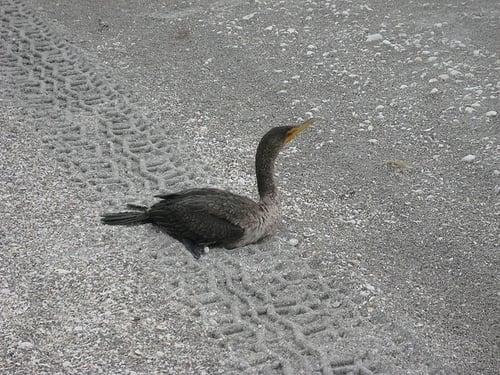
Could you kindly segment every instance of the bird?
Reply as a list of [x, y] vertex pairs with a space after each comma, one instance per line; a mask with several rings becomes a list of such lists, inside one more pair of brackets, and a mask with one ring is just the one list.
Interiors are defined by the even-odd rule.
[[173, 193], [154, 195], [161, 200], [149, 207], [130, 204], [127, 206], [135, 211], [101, 214], [101, 223], [109, 225], [129, 225], [152, 224], [158, 227], [168, 235], [183, 244], [195, 259], [199, 259], [207, 247], [218, 247], [233, 249], [259, 242], [275, 234], [281, 221], [281, 213], [277, 187], [274, 174], [275, 160], [282, 149], [313, 123], [313, 118], [296, 125], [273, 127], [260, 139], [255, 156], [255, 169], [259, 199], [257, 201], [231, 192], [215, 188], [193, 188]]

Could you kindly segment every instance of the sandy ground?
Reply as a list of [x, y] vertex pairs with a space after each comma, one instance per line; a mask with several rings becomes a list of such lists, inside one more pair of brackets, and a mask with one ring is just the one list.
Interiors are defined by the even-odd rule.
[[[1, 280], [2, 305], [0, 370], [10, 373], [176, 373], [493, 374], [498, 372], [498, 274], [500, 173], [498, 135], [498, 6], [493, 0], [434, 5], [409, 2], [243, 2], [239, 1], [153, 2], [101, 2], [0, 1], [2, 43], [0, 53], [2, 224]], [[267, 243], [230, 252], [215, 249], [196, 263], [182, 247], [151, 228], [105, 228], [98, 223], [98, 214], [127, 201], [150, 202], [154, 192], [211, 184], [255, 197], [252, 156], [258, 139], [270, 126], [291, 123], [307, 117], [318, 117], [317, 127], [297, 140], [279, 159], [279, 176], [285, 219], [280, 235]]]

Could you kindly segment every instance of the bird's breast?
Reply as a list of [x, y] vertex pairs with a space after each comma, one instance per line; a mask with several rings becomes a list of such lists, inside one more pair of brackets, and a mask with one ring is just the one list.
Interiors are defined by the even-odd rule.
[[273, 235], [277, 231], [281, 218], [281, 213], [278, 206], [263, 206], [255, 216], [250, 221], [249, 225], [245, 227], [245, 231], [243, 236], [234, 247], [244, 246], [253, 243], [257, 242], [266, 237]]

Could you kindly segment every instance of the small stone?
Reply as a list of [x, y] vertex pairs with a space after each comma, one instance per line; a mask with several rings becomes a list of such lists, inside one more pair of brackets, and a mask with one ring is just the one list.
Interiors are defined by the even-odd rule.
[[374, 34], [369, 34], [367, 37], [366, 42], [372, 42], [379, 41], [383, 39], [383, 37], [380, 33], [376, 33]]
[[449, 75], [447, 74], [442, 74], [437, 77], [439, 78], [444, 81], [445, 81], [449, 79]]
[[494, 189], [495, 194], [500, 194], [500, 185], [496, 185]]
[[474, 108], [473, 108], [469, 106], [468, 106], [465, 108], [465, 112], [469, 113], [469, 114], [474, 112]]
[[292, 239], [289, 239], [288, 243], [293, 246], [297, 246], [299, 242], [298, 239], [294, 238], [290, 238]]
[[203, 248], [204, 253], [207, 254], [208, 254], [210, 249], [208, 248], [210, 247], [206, 246]]
[[67, 368], [71, 366], [71, 363], [68, 361], [64, 361], [62, 364], [63, 367]]
[[338, 301], [334, 301], [332, 304], [332, 307], [337, 308], [341, 306], [342, 304], [342, 302], [337, 300]]
[[21, 342], [17, 345], [19, 349], [26, 350], [30, 350], [34, 348], [34, 344], [30, 342]]
[[255, 16], [256, 12], [252, 13], [251, 13], [242, 17], [243, 20], [249, 20], [253, 18]]
[[485, 115], [488, 117], [493, 117], [497, 116], [497, 112], [492, 110], [493, 111], [488, 111]]
[[493, 173], [494, 176], [500, 176], [500, 170], [494, 170]]
[[375, 291], [375, 287], [372, 285], [367, 283], [366, 285], [365, 283], [365, 288], [370, 291], [373, 292]]
[[378, 140], [376, 139], [370, 139], [369, 138], [368, 143], [373, 144], [377, 144], [378, 142]]
[[435, 94], [438, 93], [438, 89], [437, 88], [433, 88], [430, 92], [431, 94]]
[[62, 269], [56, 269], [55, 272], [60, 275], [66, 275], [71, 273], [71, 271], [70, 270]]
[[471, 154], [464, 156], [461, 160], [461, 161], [469, 163], [474, 162], [472, 161], [476, 160], [476, 156]]

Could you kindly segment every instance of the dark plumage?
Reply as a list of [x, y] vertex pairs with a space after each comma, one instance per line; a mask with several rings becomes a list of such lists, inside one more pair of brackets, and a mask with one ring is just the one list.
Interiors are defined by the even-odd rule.
[[283, 146], [292, 140], [311, 124], [312, 120], [309, 120], [298, 126], [286, 126], [273, 128], [266, 133], [259, 143], [256, 154], [255, 163], [258, 189], [260, 200], [256, 202], [248, 198], [215, 188], [188, 189], [177, 193], [156, 195], [161, 200], [149, 208], [140, 206], [128, 205], [137, 211], [103, 214], [101, 220], [104, 224], [113, 225], [134, 225], [150, 223], [158, 226], [172, 237], [183, 243], [195, 258], [199, 258], [205, 246], [225, 247], [229, 249], [257, 242], [262, 239], [275, 233], [280, 219], [280, 212], [276, 186], [274, 182], [274, 166], [275, 160]]

